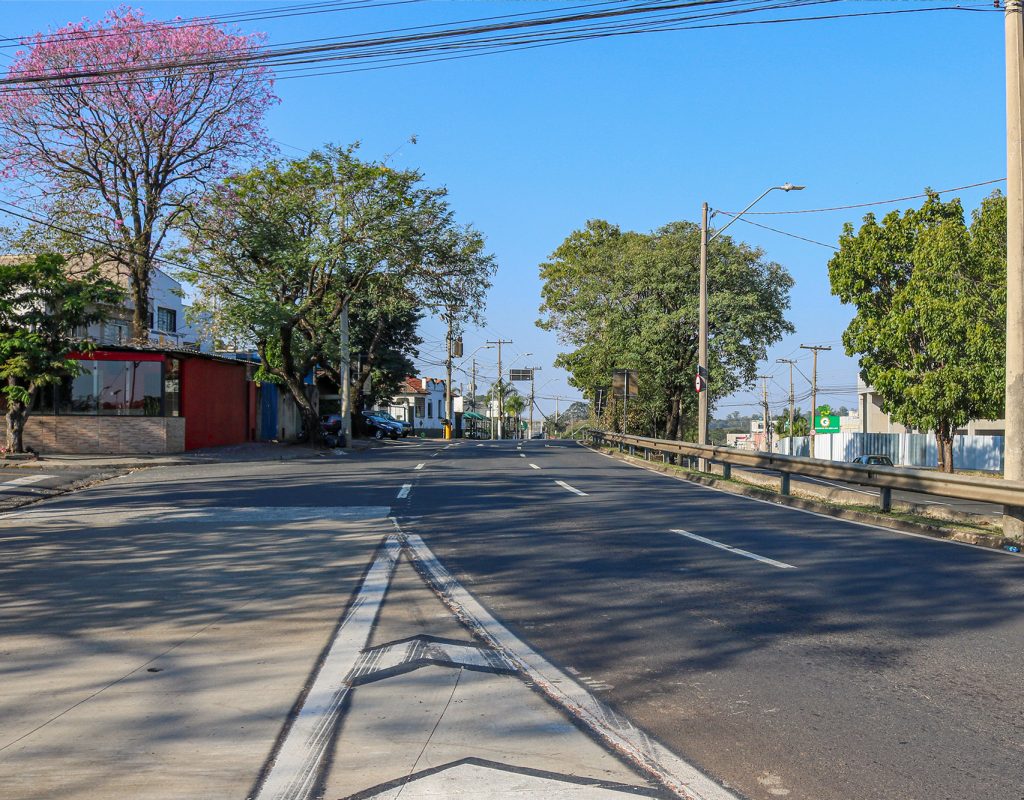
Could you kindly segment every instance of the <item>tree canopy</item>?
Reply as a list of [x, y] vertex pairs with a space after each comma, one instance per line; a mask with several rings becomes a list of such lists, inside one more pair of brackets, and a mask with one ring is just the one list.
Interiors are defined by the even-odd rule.
[[[628, 401], [630, 425], [634, 430], [663, 430], [668, 438], [684, 438], [695, 434], [697, 398], [692, 385], [697, 366], [700, 230], [693, 222], [673, 222], [651, 233], [625, 232], [607, 221], [595, 220], [571, 234], [539, 268], [543, 282], [540, 327], [558, 332], [562, 342], [572, 348], [560, 354], [555, 364], [569, 370], [571, 383], [593, 399], [597, 387], [607, 387], [614, 369], [629, 368], [638, 371], [639, 396]], [[757, 361], [765, 359], [767, 347], [793, 328], [784, 317], [793, 280], [782, 266], [766, 259], [762, 251], [721, 235], [709, 246], [709, 390], [712, 403], [755, 381]], [[623, 403], [604, 402], [606, 424], [618, 425]]]
[[[214, 24], [183, 25], [145, 19], [140, 12], [124, 5], [94, 24], [87, 20], [29, 37], [6, 71], [8, 79], [22, 80], [0, 94], [0, 148], [4, 176], [24, 183], [35, 207], [102, 247], [104, 257], [116, 261], [130, 277], [134, 336], [142, 340], [148, 336], [148, 293], [157, 255], [189, 206], [210, 182], [226, 174], [237, 160], [264, 153], [271, 143], [262, 128], [264, 113], [275, 100], [267, 68], [246, 62], [243, 56], [258, 49], [260, 37], [236, 35]], [[98, 64], [152, 67], [114, 80], [95, 71]], [[236, 53], [237, 61], [212, 69], [197, 69], [211, 54]]]
[[883, 409], [900, 424], [935, 433], [941, 470], [952, 471], [952, 437], [955, 430], [975, 418], [999, 418], [1003, 412], [1005, 381], [1006, 245], [1006, 202], [998, 192], [984, 200], [968, 225], [959, 199], [944, 202], [931, 192], [921, 208], [887, 214], [880, 223], [872, 213], [866, 216], [858, 232], [847, 222], [839, 241], [840, 249], [828, 264], [832, 292], [857, 311], [842, 337], [847, 354], [859, 356], [862, 377], [882, 397]]
[[39, 255], [34, 258], [6, 259], [0, 263], [0, 378], [6, 409], [6, 449], [13, 452], [24, 452], [23, 431], [40, 387], [60, 382], [63, 378], [77, 374], [77, 362], [67, 357], [74, 351], [87, 352], [94, 346], [82, 333], [84, 328], [105, 318], [111, 307], [122, 301], [123, 293], [119, 286], [102, 277], [96, 268], [77, 270], [73, 276], [69, 276], [64, 258], [56, 255]]

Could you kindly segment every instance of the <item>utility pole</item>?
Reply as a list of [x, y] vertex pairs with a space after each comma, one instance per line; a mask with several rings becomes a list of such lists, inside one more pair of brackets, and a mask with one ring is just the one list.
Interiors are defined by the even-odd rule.
[[624, 393], [623, 397], [624, 405], [624, 410], [622, 428], [623, 435], [627, 435], [628, 431], [628, 399], [630, 391], [630, 377], [631, 371], [627, 369], [624, 376]]
[[832, 346], [810, 346], [801, 344], [799, 348], [813, 351], [813, 361], [812, 374], [810, 428], [809, 432], [810, 440], [810, 457], [815, 457], [815, 419], [817, 414], [816, 391], [817, 365], [819, 351], [830, 351]]
[[762, 395], [763, 417], [766, 447], [768, 453], [772, 453], [772, 435], [769, 415], [768, 392], [768, 386], [767, 382], [771, 379], [771, 376], [763, 375], [759, 375], [758, 378], [762, 379]]
[[790, 384], [789, 401], [789, 406], [790, 410], [789, 417], [789, 425], [788, 432], [790, 440], [790, 455], [794, 455], [792, 451], [794, 434], [794, 408], [795, 398], [794, 391], [793, 368], [796, 361], [789, 359], [776, 359], [777, 363], [784, 363], [789, 365]]
[[[1020, 0], [1005, 0], [1006, 105], [1007, 133], [1007, 315], [1006, 346], [1005, 447], [1004, 478], [1008, 480], [1024, 480], [1024, 101], [1024, 2]], [[1024, 506], [1005, 506], [1003, 517], [1003, 532], [1009, 538], [1024, 539]]]
[[559, 409], [559, 396], [554, 396], [555, 404], [555, 420], [554, 425], [556, 436], [556, 438], [561, 438], [559, 434], [559, 420], [560, 416]]
[[531, 367], [531, 381], [529, 417], [529, 437], [532, 438], [533, 434], [534, 417], [535, 387], [535, 372], [542, 369], [538, 367]]
[[[702, 216], [700, 246], [699, 289], [698, 374], [707, 374], [708, 358], [707, 267], [708, 245], [708, 205], [706, 201], [702, 205]], [[705, 386], [698, 394], [698, 444], [704, 445], [708, 444], [708, 393], [709, 387]], [[701, 464], [703, 470], [705, 463], [702, 459]]]
[[497, 428], [497, 439], [503, 439], [503, 417], [504, 413], [503, 402], [503, 382], [502, 359], [502, 351], [501, 349], [503, 344], [513, 344], [512, 340], [499, 340], [495, 341], [487, 341], [486, 344], [496, 345], [498, 353], [497, 372], [498, 370], [498, 405]]
[[451, 439], [453, 436], [453, 424], [452, 379], [453, 345], [453, 336], [452, 315], [447, 315], [446, 320], [448, 324], [446, 340], [446, 372], [445, 395], [445, 418], [447, 422], [444, 432], [444, 439]]

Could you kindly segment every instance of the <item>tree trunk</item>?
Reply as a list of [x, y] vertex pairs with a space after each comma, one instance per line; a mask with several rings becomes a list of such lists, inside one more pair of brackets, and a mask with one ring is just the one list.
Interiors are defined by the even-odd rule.
[[943, 424], [935, 431], [935, 435], [937, 448], [937, 466], [939, 471], [946, 473], [954, 473], [953, 454], [952, 427], [948, 424]]
[[151, 328], [149, 306], [149, 293], [151, 281], [148, 265], [132, 265], [130, 285], [132, 302], [134, 307], [132, 321], [132, 338], [141, 344], [148, 341]]
[[7, 411], [5, 415], [6, 423], [6, 448], [9, 453], [24, 453], [23, 433], [27, 415], [24, 404], [9, 402]]
[[343, 446], [347, 447], [351, 445], [352, 431], [352, 413], [350, 368], [351, 350], [349, 319], [350, 298], [345, 298], [339, 318], [339, 409], [341, 421], [339, 433]]
[[319, 449], [323, 447], [323, 436], [317, 411], [314, 407], [305, 391], [305, 387], [301, 380], [290, 379], [286, 381], [286, 386], [299, 408], [309, 444], [312, 448]]

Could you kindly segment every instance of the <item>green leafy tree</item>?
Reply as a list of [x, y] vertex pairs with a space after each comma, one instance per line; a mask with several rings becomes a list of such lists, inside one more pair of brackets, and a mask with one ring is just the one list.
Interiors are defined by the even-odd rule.
[[810, 427], [809, 420], [803, 415], [803, 411], [797, 406], [794, 413], [793, 428], [792, 432], [790, 431], [789, 416], [788, 410], [784, 412], [777, 417], [775, 421], [775, 431], [778, 437], [786, 437], [791, 436], [800, 437], [809, 435]]
[[57, 255], [41, 255], [25, 260], [9, 259], [0, 264], [0, 379], [6, 407], [6, 450], [18, 453], [24, 452], [23, 432], [38, 391], [44, 386], [58, 384], [65, 378], [78, 373], [77, 361], [68, 358], [69, 352], [89, 352], [94, 345], [80, 333], [88, 326], [106, 318], [111, 307], [121, 302], [124, 294], [121, 288], [101, 276], [96, 268], [78, 270], [70, 276], [64, 259]]
[[[628, 401], [629, 427], [633, 430], [659, 430], [675, 440], [694, 436], [696, 431], [697, 396], [693, 389], [698, 343], [699, 226], [688, 222], [675, 222], [648, 234], [625, 232], [608, 222], [596, 220], [571, 234], [539, 268], [543, 282], [540, 327], [558, 332], [561, 341], [570, 347], [555, 362], [570, 373], [570, 383], [593, 398], [595, 386], [606, 386], [614, 369], [628, 368], [638, 370], [639, 396]], [[712, 403], [755, 381], [757, 363], [766, 357], [767, 347], [793, 328], [785, 319], [792, 279], [783, 267], [766, 259], [763, 252], [722, 235], [711, 243], [709, 254], [709, 390]], [[618, 429], [623, 410], [621, 399], [605, 404], [605, 423]]]
[[[272, 162], [226, 180], [193, 210], [188, 234], [197, 267], [182, 274], [203, 292], [194, 309], [209, 313], [217, 321], [220, 336], [252, 342], [261, 356], [263, 377], [282, 383], [296, 401], [314, 446], [320, 442], [317, 414], [303, 383], [316, 365], [337, 357], [339, 374], [348, 375], [352, 345], [349, 320], [352, 305], [372, 280], [383, 277], [421, 288], [425, 262], [434, 265], [434, 245], [453, 223], [442, 191], [421, 186], [421, 174], [413, 170], [397, 171], [382, 164], [360, 161], [353, 149], [328, 145], [302, 159]], [[342, 432], [350, 436], [351, 381], [341, 380]]]
[[960, 200], [944, 202], [932, 192], [921, 208], [887, 214], [880, 223], [870, 213], [857, 233], [849, 222], [844, 227], [839, 250], [828, 264], [832, 291], [844, 303], [855, 306], [857, 312], [842, 337], [847, 354], [859, 356], [862, 377], [882, 397], [883, 409], [900, 424], [935, 433], [940, 470], [953, 472], [952, 436], [957, 428], [976, 418], [996, 418], [1002, 415], [1004, 399], [1006, 280], [1006, 199], [997, 193], [984, 200], [968, 227]]

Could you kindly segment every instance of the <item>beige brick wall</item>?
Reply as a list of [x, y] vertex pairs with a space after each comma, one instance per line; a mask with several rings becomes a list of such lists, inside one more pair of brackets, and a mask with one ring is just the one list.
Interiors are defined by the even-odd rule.
[[186, 421], [183, 417], [69, 416], [35, 416], [28, 419], [25, 431], [25, 444], [41, 453], [116, 454], [178, 453], [184, 451]]

